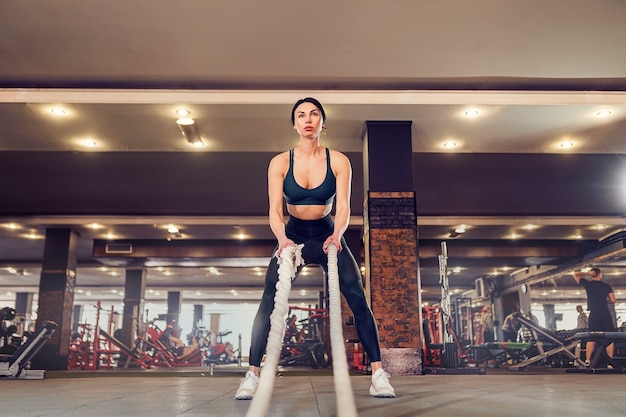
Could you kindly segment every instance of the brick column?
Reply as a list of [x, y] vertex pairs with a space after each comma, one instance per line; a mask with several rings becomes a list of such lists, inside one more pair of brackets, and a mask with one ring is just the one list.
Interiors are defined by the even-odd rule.
[[366, 271], [365, 280], [371, 303], [371, 307], [378, 324], [383, 366], [390, 374], [403, 375], [422, 374], [421, 354], [420, 295], [416, 196], [413, 187], [413, 168], [411, 134], [411, 123], [402, 121], [367, 122], [364, 134], [364, 183], [366, 199], [364, 203], [364, 235]]

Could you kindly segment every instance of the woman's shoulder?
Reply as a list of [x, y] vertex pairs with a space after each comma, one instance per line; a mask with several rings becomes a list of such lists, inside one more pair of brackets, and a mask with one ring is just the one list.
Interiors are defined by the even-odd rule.
[[272, 157], [270, 161], [270, 165], [275, 164], [281, 164], [288, 163], [289, 161], [289, 157], [290, 151], [284, 151]]
[[339, 151], [333, 149], [327, 148], [329, 152], [331, 163], [333, 163], [337, 162], [337, 163], [350, 165], [350, 161], [348, 157], [343, 153]]

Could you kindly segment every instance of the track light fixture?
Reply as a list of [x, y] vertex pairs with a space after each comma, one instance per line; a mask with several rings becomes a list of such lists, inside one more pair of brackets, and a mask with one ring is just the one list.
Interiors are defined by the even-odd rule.
[[204, 145], [200, 133], [199, 129], [195, 122], [193, 118], [181, 118], [176, 121], [183, 135], [187, 141], [194, 146], [198, 147]]

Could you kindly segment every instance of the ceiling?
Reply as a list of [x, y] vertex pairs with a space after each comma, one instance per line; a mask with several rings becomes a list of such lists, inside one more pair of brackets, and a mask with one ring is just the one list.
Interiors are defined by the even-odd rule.
[[[15, 292], [37, 292], [46, 228], [72, 228], [79, 234], [78, 300], [121, 300], [127, 259], [93, 257], [94, 238], [167, 243], [167, 225], [176, 224], [182, 236], [169, 242], [172, 247], [188, 243], [221, 248], [217, 255], [179, 258], [166, 256], [136, 261], [148, 265], [148, 300], [165, 300], [165, 292], [182, 290], [184, 301], [258, 301], [263, 281], [262, 274], [275, 242], [267, 224], [266, 168], [271, 156], [295, 145], [297, 138], [289, 122], [291, 106], [299, 97], [314, 96], [324, 104], [328, 118], [325, 145], [347, 153], [353, 165], [352, 221], [348, 236], [358, 254], [364, 200], [362, 134], [368, 120], [399, 120], [412, 122], [414, 173], [420, 243], [420, 273], [426, 301], [435, 301], [439, 294], [437, 259], [442, 241], [447, 242], [449, 253], [450, 285], [461, 292], [471, 290], [477, 277], [500, 279], [537, 269], [543, 282], [533, 282], [537, 300], [582, 300], [565, 274], [568, 268], [589, 262], [589, 252], [626, 227], [626, 28], [626, 3], [612, 0], [542, 3], [541, 14], [523, 4], [486, 0], [478, 3], [403, 1], [387, 4], [359, 1], [301, 3], [274, 1], [260, 3], [150, 0], [124, 3], [75, 0], [44, 2], [24, 0], [3, 3], [0, 19], [0, 271], [0, 302], [11, 302]], [[176, 124], [176, 109], [187, 108], [200, 130], [205, 147], [195, 149], [186, 142]], [[313, 303], [322, 280], [319, 269], [296, 280], [296, 296]], [[593, 258], [617, 289], [626, 291], [621, 259]], [[450, 232], [463, 223], [468, 231], [451, 239]], [[80, 143], [91, 138], [98, 145], [87, 149]], [[65, 115], [54, 116], [52, 107], [63, 107]], [[479, 110], [477, 117], [466, 117], [469, 109]], [[557, 276], [541, 272], [557, 267]]]

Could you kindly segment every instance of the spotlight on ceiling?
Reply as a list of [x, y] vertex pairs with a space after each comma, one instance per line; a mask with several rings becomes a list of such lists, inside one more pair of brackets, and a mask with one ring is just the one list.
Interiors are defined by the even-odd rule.
[[194, 120], [190, 118], [181, 118], [176, 121], [183, 135], [187, 141], [194, 146], [199, 147], [204, 145], [200, 133], [199, 129]]

